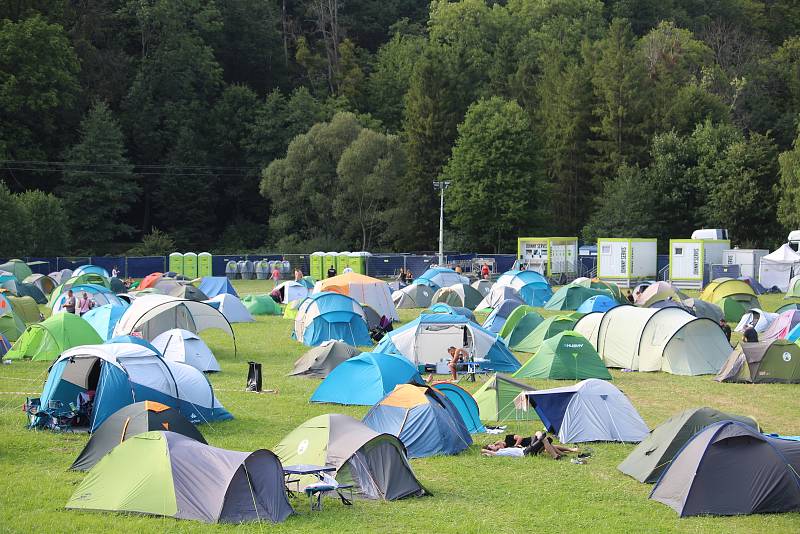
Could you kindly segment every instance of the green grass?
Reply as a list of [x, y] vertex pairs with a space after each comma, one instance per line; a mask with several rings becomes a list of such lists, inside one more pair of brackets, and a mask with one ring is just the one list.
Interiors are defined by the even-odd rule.
[[[281, 525], [212, 525], [155, 517], [67, 511], [62, 508], [84, 475], [66, 470], [88, 439], [86, 435], [27, 431], [21, 407], [27, 392], [38, 395], [47, 374], [48, 363], [24, 361], [0, 368], [0, 532], [98, 532], [112, 529], [116, 532], [297, 532], [314, 530], [328, 532], [512, 532], [545, 530], [559, 532], [734, 532], [800, 532], [800, 514], [757, 515], [744, 517], [706, 517], [679, 519], [671, 509], [647, 498], [651, 488], [617, 472], [616, 465], [632, 450], [633, 444], [593, 444], [594, 454], [586, 466], [540, 458], [483, 458], [478, 447], [492, 440], [489, 436], [476, 436], [476, 444], [458, 456], [411, 460], [416, 475], [434, 496], [388, 503], [359, 501], [353, 507], [344, 507], [336, 500], [327, 498], [323, 512], [310, 514], [305, 499], [294, 501], [297, 513]], [[218, 397], [237, 419], [200, 427], [211, 445], [245, 451], [273, 447], [285, 434], [310, 417], [333, 411], [362, 417], [368, 408], [310, 404], [308, 400], [318, 382], [285, 376], [305, 347], [289, 338], [293, 323], [278, 317], [265, 317], [252, 324], [235, 325], [239, 356], [234, 357], [232, 341], [221, 333], [204, 336], [222, 364], [223, 372], [210, 376]], [[615, 385], [625, 391], [651, 428], [672, 414], [687, 407], [707, 405], [756, 417], [766, 430], [800, 435], [799, 386], [720, 384], [707, 377], [680, 377], [662, 373], [613, 373]], [[276, 393], [244, 393], [248, 359], [263, 363], [264, 388]], [[247, 281], [235, 284], [241, 294], [269, 291], [271, 282]], [[512, 424], [508, 430], [529, 434], [536, 429], [534, 424]], [[779, 295], [762, 298], [765, 308], [772, 310], [781, 304]], [[564, 382], [538, 382], [536, 388], [560, 385]], [[406, 322], [417, 314], [405, 310], [400, 314]]]

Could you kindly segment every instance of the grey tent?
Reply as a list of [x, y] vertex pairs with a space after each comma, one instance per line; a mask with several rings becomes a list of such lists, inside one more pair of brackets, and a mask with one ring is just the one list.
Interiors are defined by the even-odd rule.
[[724, 316], [722, 309], [718, 306], [712, 303], [704, 301], [700, 299], [689, 298], [682, 301], [683, 305], [689, 308], [696, 317], [701, 318], [708, 318], [718, 323]]
[[490, 291], [493, 285], [492, 281], [488, 279], [481, 279], [471, 283], [472, 287], [479, 291], [484, 298]]
[[771, 341], [749, 342], [740, 342], [723, 365], [715, 379], [720, 382], [769, 383], [800, 383], [800, 346], [785, 339], [776, 339]]
[[454, 307], [464, 307], [473, 311], [484, 296], [478, 290], [467, 284], [456, 284], [451, 286], [440, 288], [434, 293], [431, 302], [432, 304], [441, 303], [447, 304]]
[[763, 435], [748, 425], [732, 421], [723, 421], [709, 426], [694, 436], [677, 455], [652, 490], [650, 498], [673, 508], [681, 517], [700, 515], [732, 515], [800, 511], [800, 442]]
[[431, 305], [434, 290], [429, 286], [422, 284], [413, 284], [407, 286], [392, 293], [392, 299], [397, 309], [425, 308]]
[[709, 407], [687, 409], [669, 418], [653, 430], [628, 456], [618, 467], [619, 470], [641, 482], [652, 483], [656, 482], [662, 473], [669, 465], [677, 453], [693, 435], [710, 425], [723, 420], [735, 420], [758, 429], [756, 421], [748, 417], [728, 414]]
[[293, 369], [289, 376], [304, 376], [310, 378], [325, 378], [336, 366], [350, 358], [356, 356], [361, 353], [358, 349], [346, 343], [340, 341], [330, 340], [318, 346], [312, 348], [297, 360]]
[[109, 281], [110, 288], [112, 292], [119, 294], [123, 294], [127, 293], [127, 288], [122, 280], [116, 277], [112, 277]]
[[26, 296], [30, 296], [35, 300], [37, 304], [47, 304], [48, 300], [40, 289], [36, 285], [28, 283], [16, 283], [17, 291], [17, 295], [21, 297]]
[[190, 284], [181, 284], [171, 290], [167, 293], [174, 297], [183, 298], [200, 302], [208, 300], [210, 298], [198, 288]]
[[364, 312], [366, 322], [369, 329], [371, 330], [377, 327], [380, 323], [381, 315], [372, 307], [368, 305], [362, 303], [361, 305]]

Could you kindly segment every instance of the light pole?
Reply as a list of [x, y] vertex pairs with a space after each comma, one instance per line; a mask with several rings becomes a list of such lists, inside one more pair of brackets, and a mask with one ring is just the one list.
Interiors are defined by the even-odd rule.
[[452, 183], [449, 181], [434, 181], [433, 184], [435, 188], [440, 190], [440, 210], [439, 233], [439, 252], [438, 257], [439, 266], [442, 267], [444, 263], [443, 244], [443, 224], [444, 218], [443, 214], [444, 200], [444, 190]]

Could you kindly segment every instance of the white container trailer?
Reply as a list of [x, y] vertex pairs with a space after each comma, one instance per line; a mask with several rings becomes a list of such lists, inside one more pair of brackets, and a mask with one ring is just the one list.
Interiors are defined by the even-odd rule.
[[565, 275], [569, 278], [578, 275], [578, 237], [519, 237], [518, 242], [518, 265], [540, 273], [549, 278]]
[[669, 278], [674, 286], [680, 288], [701, 290], [710, 279], [711, 273], [711, 264], [721, 264], [723, 259], [723, 252], [730, 249], [730, 241], [713, 239], [671, 239], [669, 247]]
[[767, 255], [771, 251], [763, 249], [743, 249], [736, 248], [723, 251], [723, 265], [739, 265], [741, 276], [757, 279], [760, 262], [762, 257]]
[[603, 280], [613, 282], [622, 287], [630, 287], [639, 281], [648, 279], [655, 280], [657, 273], [657, 238], [598, 238], [597, 253], [597, 277]]

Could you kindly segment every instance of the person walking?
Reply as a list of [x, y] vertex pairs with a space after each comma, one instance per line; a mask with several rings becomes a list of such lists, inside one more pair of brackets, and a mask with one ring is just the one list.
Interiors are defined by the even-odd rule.
[[301, 269], [295, 267], [294, 272], [294, 278], [295, 282], [300, 282], [303, 278], [303, 273]]
[[88, 292], [83, 292], [81, 297], [78, 302], [78, 308], [79, 316], [82, 316], [93, 308], [93, 304], [87, 293]]
[[76, 310], [76, 300], [72, 290], [70, 289], [67, 294], [67, 297], [64, 305], [64, 309], [66, 312], [74, 314]]
[[272, 273], [271, 272], [271, 277], [274, 283], [274, 288], [277, 287], [280, 282], [281, 276], [280, 271], [277, 267], [274, 267]]

